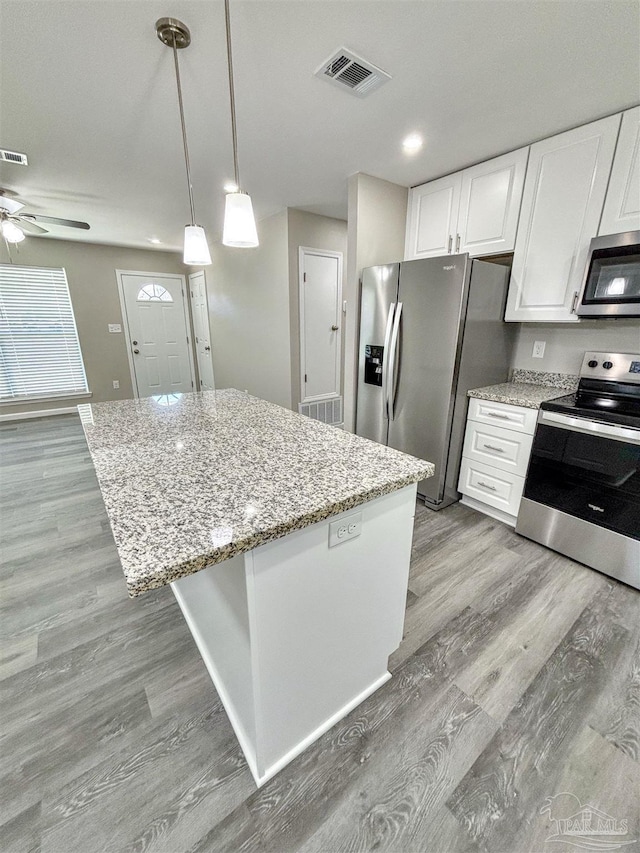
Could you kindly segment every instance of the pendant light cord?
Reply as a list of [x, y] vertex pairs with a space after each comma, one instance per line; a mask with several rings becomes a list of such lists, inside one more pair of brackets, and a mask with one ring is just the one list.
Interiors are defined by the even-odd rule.
[[229, 90], [231, 113], [232, 143], [233, 147], [234, 169], [234, 175], [237, 191], [241, 191], [240, 185], [237, 144], [236, 112], [235, 101], [233, 73], [232, 52], [230, 22], [230, 17], [229, 0], [225, 0], [225, 18], [227, 49], [229, 85]]
[[187, 138], [182, 95], [178, 56], [176, 44], [175, 33], [173, 35], [173, 51], [176, 77], [179, 107], [186, 169], [187, 176], [191, 217], [191, 224], [196, 225], [195, 211], [192, 186]]

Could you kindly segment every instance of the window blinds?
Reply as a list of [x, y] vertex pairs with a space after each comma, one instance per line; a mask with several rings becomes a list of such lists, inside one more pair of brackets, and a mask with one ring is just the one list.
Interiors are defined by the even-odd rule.
[[64, 269], [21, 266], [0, 264], [0, 400], [5, 401], [36, 397], [44, 397], [87, 392], [87, 383], [66, 276]]

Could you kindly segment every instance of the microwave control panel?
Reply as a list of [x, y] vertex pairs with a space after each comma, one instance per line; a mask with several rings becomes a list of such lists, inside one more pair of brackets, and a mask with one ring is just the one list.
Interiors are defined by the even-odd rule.
[[590, 378], [640, 384], [640, 353], [587, 352], [584, 357], [580, 374], [581, 378]]

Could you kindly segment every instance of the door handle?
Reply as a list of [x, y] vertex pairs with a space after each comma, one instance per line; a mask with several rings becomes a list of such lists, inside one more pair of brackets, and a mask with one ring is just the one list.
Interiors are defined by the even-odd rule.
[[399, 330], [403, 304], [402, 302], [398, 302], [394, 319], [391, 346], [391, 357], [389, 361], [388, 368], [389, 377], [388, 380], [388, 386], [391, 390], [389, 396], [389, 419], [393, 421], [395, 416], [394, 409], [394, 404], [396, 389], [396, 361], [398, 349], [399, 337]]
[[135, 349], [133, 350], [134, 354], [139, 354], [139, 350], [137, 349]]
[[137, 340], [133, 340], [132, 342], [133, 346], [137, 346], [138, 345], [138, 341]]
[[332, 331], [336, 331], [339, 330], [339, 326], [337, 325], [332, 325], [331, 328]]
[[390, 305], [388, 314], [384, 341], [383, 356], [382, 387], [383, 413], [385, 418], [389, 419], [388, 396], [388, 363], [390, 359], [390, 345], [393, 322], [394, 315], [397, 303], [394, 302]]
[[209, 350], [210, 352], [211, 348], [210, 346], [206, 346], [205, 345], [204, 350], [208, 352]]

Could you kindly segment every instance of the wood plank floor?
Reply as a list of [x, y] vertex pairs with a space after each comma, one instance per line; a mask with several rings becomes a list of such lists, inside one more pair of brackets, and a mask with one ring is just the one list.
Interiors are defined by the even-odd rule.
[[170, 589], [159, 589], [133, 601], [129, 599], [78, 418], [69, 416], [0, 425], [2, 553], [0, 716], [2, 755], [0, 850], [4, 853], [90, 853], [104, 851], [328, 853], [383, 850], [399, 853], [560, 853], [581, 848], [548, 838], [561, 819], [587, 804], [629, 824], [626, 835], [604, 840], [630, 842], [622, 849], [640, 851], [640, 593], [521, 538], [502, 524], [457, 504], [437, 514], [418, 506], [404, 641], [389, 662], [395, 677], [261, 789], [257, 791], [221, 705]]

